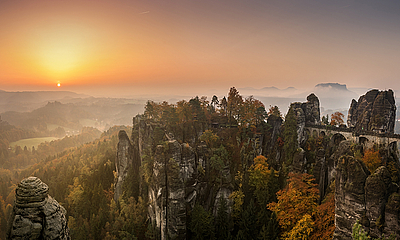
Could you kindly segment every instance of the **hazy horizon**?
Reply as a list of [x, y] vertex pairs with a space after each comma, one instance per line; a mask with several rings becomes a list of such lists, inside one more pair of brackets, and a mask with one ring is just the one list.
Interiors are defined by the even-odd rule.
[[29, 1], [25, 0], [15, 1], [5, 0], [0, 3], [0, 89], [10, 91], [35, 90], [63, 90], [101, 96], [155, 95], [170, 93], [174, 95], [201, 95], [226, 93], [232, 85], [238, 88], [252, 87], [257, 89], [274, 86], [279, 88], [294, 87], [298, 89], [309, 89], [319, 83], [334, 82], [346, 84], [348, 88], [400, 89], [398, 62], [400, 58], [400, 24], [400, 2], [388, 1], [347, 1], [323, 2], [307, 0], [297, 1], [164, 1], [108, 1], [53, 1], [47, 0]]

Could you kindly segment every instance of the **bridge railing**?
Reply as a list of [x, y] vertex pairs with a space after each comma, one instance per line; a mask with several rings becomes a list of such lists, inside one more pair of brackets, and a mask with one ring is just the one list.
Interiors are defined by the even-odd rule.
[[381, 137], [392, 138], [400, 139], [400, 134], [388, 133], [379, 133], [372, 131], [364, 131], [366, 130], [359, 131], [355, 131], [355, 129], [353, 128], [342, 127], [338, 127], [330, 125], [313, 125], [307, 124], [306, 127], [312, 128], [323, 129], [327, 131], [347, 132], [351, 132], [354, 136], [366, 135], [373, 136]]

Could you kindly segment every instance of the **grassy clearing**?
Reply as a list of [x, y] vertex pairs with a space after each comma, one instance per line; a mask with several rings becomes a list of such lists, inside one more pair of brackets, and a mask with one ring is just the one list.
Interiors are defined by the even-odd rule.
[[83, 119], [79, 120], [79, 123], [83, 126], [95, 127], [97, 123], [95, 120], [91, 119]]
[[50, 142], [54, 140], [55, 140], [59, 139], [55, 137], [42, 137], [40, 138], [34, 138], [24, 139], [14, 142], [10, 143], [11, 148], [15, 148], [15, 146], [19, 146], [23, 148], [24, 148], [26, 145], [28, 149], [31, 149], [33, 145], [37, 150], [38, 145], [43, 142]]
[[81, 129], [74, 129], [62, 126], [55, 124], [47, 124], [47, 128], [49, 131], [53, 131], [54, 130], [58, 127], [60, 127], [64, 128], [65, 131], [69, 131], [71, 132], [76, 131]]

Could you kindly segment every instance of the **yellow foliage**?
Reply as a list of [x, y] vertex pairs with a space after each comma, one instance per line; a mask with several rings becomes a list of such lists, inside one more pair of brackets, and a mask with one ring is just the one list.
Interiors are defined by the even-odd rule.
[[314, 223], [311, 216], [309, 214], [305, 214], [290, 231], [283, 234], [283, 239], [288, 240], [305, 240], [309, 239], [310, 236], [314, 229]]
[[382, 163], [381, 157], [378, 150], [376, 151], [372, 148], [367, 150], [366, 150], [362, 159], [362, 160], [370, 171], [372, 174], [380, 165], [381, 167]]

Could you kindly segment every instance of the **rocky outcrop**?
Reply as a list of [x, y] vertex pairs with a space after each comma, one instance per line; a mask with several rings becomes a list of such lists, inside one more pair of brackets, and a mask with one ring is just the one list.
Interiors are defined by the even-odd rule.
[[318, 97], [315, 94], [311, 93], [307, 98], [307, 102], [303, 103], [304, 106], [302, 107], [304, 108], [306, 125], [319, 125], [321, 124], [320, 119], [320, 105]]
[[290, 106], [294, 111], [296, 116], [297, 122], [298, 143], [301, 146], [305, 143], [306, 139], [305, 131], [304, 130], [306, 125], [309, 126], [315, 125], [319, 125], [321, 124], [320, 117], [320, 109], [319, 100], [317, 96], [315, 94], [311, 93], [307, 98], [307, 102], [299, 103], [301, 102], [295, 102], [290, 105]]
[[[188, 239], [188, 217], [196, 203], [201, 203], [206, 210], [216, 213], [220, 198], [224, 198], [229, 208], [233, 201], [228, 197], [232, 192], [233, 187], [232, 183], [233, 179], [230, 174], [229, 166], [224, 167], [217, 176], [211, 175], [210, 162], [210, 149], [204, 144], [200, 142], [196, 144], [182, 143], [178, 142], [171, 133], [167, 133], [164, 127], [158, 122], [136, 116], [133, 121], [132, 141], [130, 141], [125, 132], [120, 132], [116, 165], [118, 176], [115, 186], [115, 192], [121, 195], [124, 182], [132, 180], [132, 175], [140, 175], [135, 172], [139, 167], [142, 160], [151, 165], [150, 181], [141, 190], [141, 196], [148, 196], [148, 212], [149, 220], [156, 229], [158, 239]], [[218, 184], [209, 180], [216, 177], [220, 178]], [[141, 184], [130, 184], [136, 186]]]
[[387, 202], [390, 192], [391, 188], [390, 187], [392, 183], [390, 174], [386, 168], [383, 166], [378, 168], [374, 173], [367, 178], [365, 186], [365, 198], [366, 216], [370, 223], [369, 228], [372, 236], [380, 236], [384, 228], [385, 206]]
[[270, 127], [270, 129], [268, 133], [263, 135], [263, 144], [259, 145], [263, 146], [262, 155], [266, 156], [270, 156], [269, 161], [270, 166], [271, 166], [275, 169], [279, 169], [279, 168], [281, 164], [281, 148], [282, 148], [277, 141], [281, 133], [281, 128], [283, 123], [283, 119], [279, 116], [277, 116], [272, 114], [267, 117], [267, 122]]
[[353, 98], [348, 114], [347, 123], [349, 128], [354, 128], [356, 132], [368, 131], [372, 131], [380, 133], [394, 133], [394, 129], [396, 109], [394, 94], [392, 90], [383, 91], [375, 90], [371, 90], [364, 95], [362, 95], [356, 102]]
[[384, 234], [388, 237], [391, 233], [399, 237], [400, 229], [400, 209], [399, 205], [400, 199], [399, 189], [397, 183], [394, 183], [390, 172], [385, 166], [381, 166], [371, 174], [362, 161], [356, 159], [353, 155], [354, 149], [351, 141], [342, 141], [336, 151], [332, 156], [335, 161], [335, 226], [334, 239], [341, 240], [351, 240], [352, 228], [358, 219], [364, 230], [369, 233], [371, 237], [378, 238]]
[[[365, 196], [365, 183], [369, 174], [368, 170], [362, 162], [349, 155], [343, 155], [337, 160], [336, 165], [335, 194], [335, 230], [333, 239], [344, 240], [348, 240], [352, 239], [351, 235], [352, 233], [352, 227], [356, 221], [361, 219], [361, 223], [365, 226], [369, 225], [366, 219]], [[349, 147], [346, 143], [342, 141], [341, 147]]]
[[70, 239], [69, 234], [69, 229], [67, 225], [66, 210], [54, 199], [48, 195], [48, 186], [36, 177], [29, 177], [20, 182], [16, 190], [16, 198], [9, 224], [7, 235], [7, 239]]
[[132, 165], [133, 154], [132, 153], [132, 145], [130, 140], [128, 136], [124, 130], [121, 130], [118, 135], [119, 139], [118, 145], [117, 148], [117, 155], [115, 163], [116, 170], [117, 174], [117, 178], [115, 182], [115, 186], [114, 199], [116, 202], [122, 193], [122, 185], [127, 176], [130, 169]]

